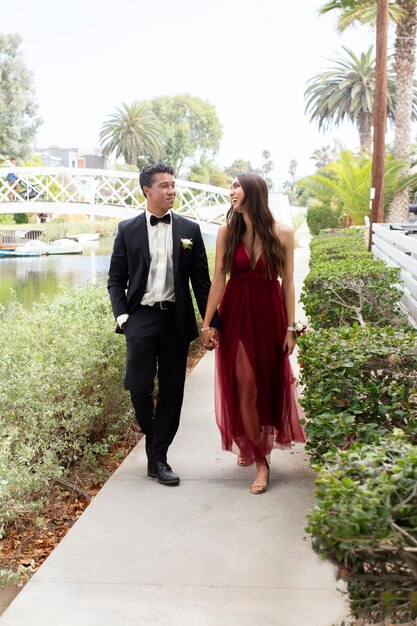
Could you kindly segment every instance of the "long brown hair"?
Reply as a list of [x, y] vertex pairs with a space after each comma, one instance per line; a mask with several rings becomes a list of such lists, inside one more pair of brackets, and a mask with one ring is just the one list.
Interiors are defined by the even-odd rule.
[[[251, 240], [251, 263], [254, 263], [253, 252], [255, 236], [259, 236], [261, 242], [264, 265], [264, 278], [272, 278], [282, 275], [284, 264], [284, 255], [281, 243], [274, 230], [274, 219], [268, 205], [268, 188], [262, 177], [251, 173], [239, 173], [237, 177], [244, 193], [244, 200], [253, 229]], [[223, 271], [231, 273], [236, 250], [246, 229], [244, 219], [242, 214], [234, 211], [232, 206], [226, 216], [228, 231], [226, 242], [226, 251], [223, 258]]]

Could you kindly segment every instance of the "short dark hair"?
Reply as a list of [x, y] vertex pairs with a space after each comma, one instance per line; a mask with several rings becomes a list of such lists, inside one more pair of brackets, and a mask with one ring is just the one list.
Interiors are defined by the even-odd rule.
[[142, 191], [144, 190], [144, 187], [151, 187], [153, 182], [153, 178], [155, 174], [162, 173], [167, 173], [174, 176], [174, 170], [171, 166], [161, 163], [153, 164], [148, 166], [141, 171], [139, 178], [139, 180]]

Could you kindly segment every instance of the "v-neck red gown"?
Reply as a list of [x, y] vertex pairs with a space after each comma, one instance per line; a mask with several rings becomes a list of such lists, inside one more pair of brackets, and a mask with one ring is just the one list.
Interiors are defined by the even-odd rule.
[[305, 437], [300, 421], [302, 411], [297, 401], [296, 384], [288, 358], [282, 350], [288, 324], [282, 288], [278, 279], [265, 279], [263, 275], [263, 261], [260, 257], [252, 270], [247, 251], [241, 241], [236, 251], [233, 271], [225, 289], [219, 308], [220, 321], [219, 346], [216, 352], [216, 420], [221, 433], [223, 449], [240, 454], [249, 463], [269, 456], [273, 447], [288, 448], [292, 442], [305, 442]]

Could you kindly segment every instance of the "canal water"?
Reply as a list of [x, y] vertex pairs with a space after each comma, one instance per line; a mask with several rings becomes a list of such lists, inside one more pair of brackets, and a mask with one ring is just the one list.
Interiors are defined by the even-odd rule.
[[[99, 280], [105, 280], [107, 276], [114, 239], [113, 237], [105, 237], [96, 242], [83, 243], [83, 255], [57, 255], [33, 257], [0, 257], [0, 304], [8, 308], [13, 298], [13, 292], [15, 292], [17, 301], [21, 303], [25, 308], [30, 309], [33, 303], [39, 300], [42, 293], [51, 299], [55, 296], [62, 284], [76, 286]], [[214, 236], [204, 236], [207, 249], [214, 246]]]

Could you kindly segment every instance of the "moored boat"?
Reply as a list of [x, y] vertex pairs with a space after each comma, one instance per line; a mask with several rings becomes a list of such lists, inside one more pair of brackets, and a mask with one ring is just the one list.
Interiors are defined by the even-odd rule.
[[99, 239], [100, 235], [99, 233], [77, 233], [79, 234], [72, 235], [67, 238], [74, 240], [75, 240], [79, 242], [85, 242], [96, 241]]
[[14, 247], [14, 249], [0, 249], [0, 256], [8, 257], [33, 256], [39, 256], [44, 255], [48, 253], [49, 246], [47, 243], [36, 240], [32, 240], [22, 244]]
[[50, 244], [36, 240], [27, 242], [19, 246], [17, 246], [15, 250], [0, 250], [0, 257], [16, 257], [49, 255], [66, 254], [82, 254], [83, 250], [83, 245], [72, 240], [66, 239], [60, 239], [54, 241]]
[[82, 244], [76, 242], [70, 239], [65, 238], [53, 241], [48, 247], [46, 254], [50, 255], [55, 254], [82, 254], [83, 250]]

